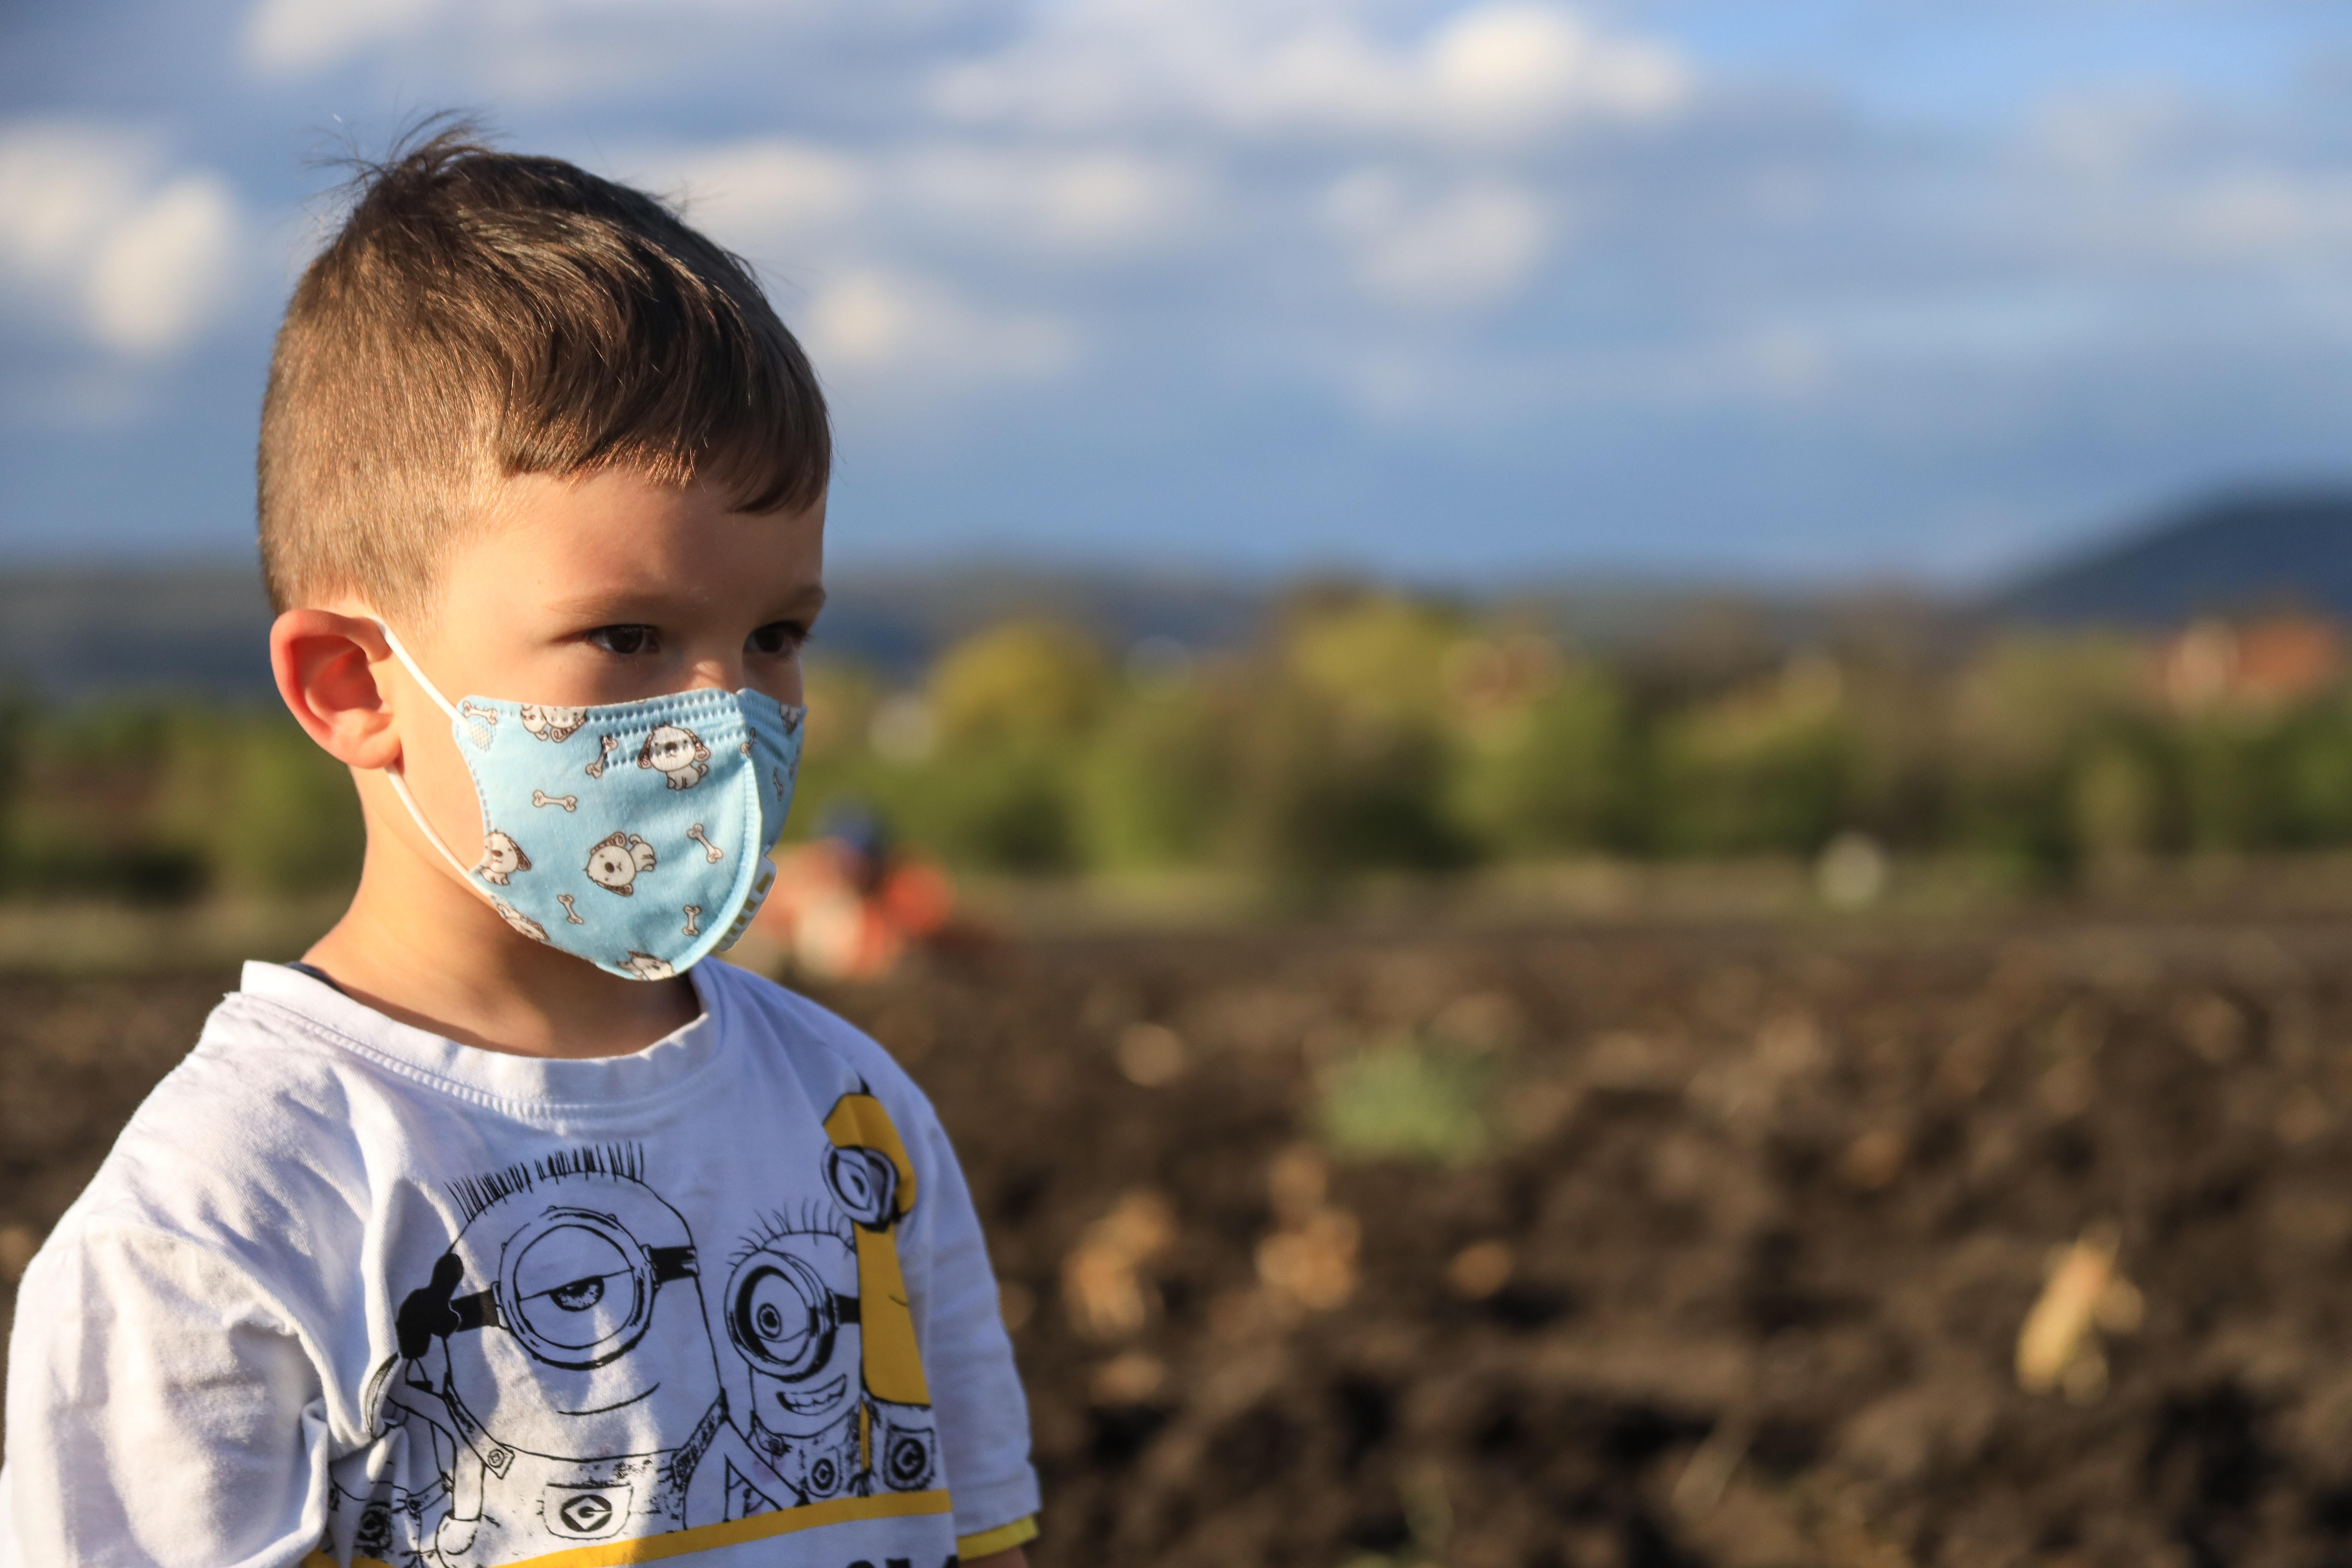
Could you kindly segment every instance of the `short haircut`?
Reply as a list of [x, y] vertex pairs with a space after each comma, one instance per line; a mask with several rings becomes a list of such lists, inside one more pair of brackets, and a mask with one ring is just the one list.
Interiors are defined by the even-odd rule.
[[257, 466], [259, 541], [265, 583], [278, 610], [356, 593], [383, 613], [415, 617], [429, 608], [437, 573], [493, 481], [522, 474], [579, 477], [618, 468], [670, 484], [699, 479], [719, 487], [735, 510], [803, 510], [824, 495], [832, 459], [826, 405], [811, 365], [740, 258], [713, 244], [656, 198], [554, 159], [502, 153], [460, 124], [363, 167], [343, 226], [301, 275], [277, 340], [262, 415]]

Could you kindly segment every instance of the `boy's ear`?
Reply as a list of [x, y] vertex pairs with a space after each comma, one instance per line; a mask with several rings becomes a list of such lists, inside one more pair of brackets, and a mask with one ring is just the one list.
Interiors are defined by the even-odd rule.
[[402, 751], [392, 710], [375, 679], [373, 667], [393, 657], [383, 633], [373, 619], [305, 607], [278, 616], [269, 634], [273, 674], [282, 700], [310, 738], [339, 761], [356, 768], [382, 769], [398, 761]]

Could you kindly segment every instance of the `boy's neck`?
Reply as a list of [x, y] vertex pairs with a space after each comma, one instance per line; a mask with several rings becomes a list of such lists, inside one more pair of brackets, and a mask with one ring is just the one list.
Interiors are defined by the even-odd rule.
[[396, 1020], [479, 1049], [548, 1058], [591, 1058], [633, 1053], [692, 1021], [700, 1008], [691, 983], [683, 976], [652, 983], [624, 979], [512, 931], [485, 901], [436, 865], [421, 862], [397, 837], [372, 831], [360, 887], [342, 920], [303, 955], [352, 997]]

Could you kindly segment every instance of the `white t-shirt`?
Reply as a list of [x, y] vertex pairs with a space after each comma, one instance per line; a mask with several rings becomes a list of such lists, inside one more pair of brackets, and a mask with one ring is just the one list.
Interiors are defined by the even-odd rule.
[[954, 1155], [924, 1097], [875, 1042], [809, 1001], [715, 961], [690, 972], [704, 1010], [697, 1021], [632, 1056], [551, 1061], [473, 1049], [392, 1021], [295, 969], [255, 963], [211, 1017], [194, 1050], [153, 1091], [23, 1276], [10, 1353], [5, 1468], [0, 1468], [0, 1568], [123, 1564], [247, 1568], [378, 1563], [410, 1568], [534, 1563], [576, 1568], [689, 1555], [713, 1568], [941, 1568], [961, 1538], [997, 1535], [1037, 1509], [1024, 1405], [980, 1228]]

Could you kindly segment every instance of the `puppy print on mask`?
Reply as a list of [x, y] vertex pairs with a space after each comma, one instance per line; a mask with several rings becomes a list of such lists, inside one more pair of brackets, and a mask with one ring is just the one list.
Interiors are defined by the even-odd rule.
[[565, 742], [585, 723], [587, 710], [583, 708], [524, 703], [520, 706], [520, 716], [523, 728], [536, 739], [552, 743]]
[[641, 980], [659, 980], [673, 977], [677, 972], [672, 963], [653, 955], [632, 950], [622, 962], [621, 966]]
[[515, 909], [504, 900], [493, 897], [491, 901], [496, 911], [513, 930], [532, 941], [544, 943], [548, 942], [548, 934], [543, 925]]
[[709, 774], [709, 748], [691, 730], [667, 724], [654, 728], [642, 746], [636, 761], [639, 767], [656, 769], [664, 773], [667, 787], [674, 790], [690, 788]]
[[513, 873], [531, 869], [531, 861], [513, 837], [503, 831], [493, 829], [485, 837], [483, 859], [477, 868], [487, 880], [500, 886], [509, 885]]
[[635, 896], [634, 881], [640, 873], [654, 869], [657, 862], [655, 849], [642, 836], [616, 831], [591, 848], [585, 869], [590, 879], [604, 889], [624, 896]]

